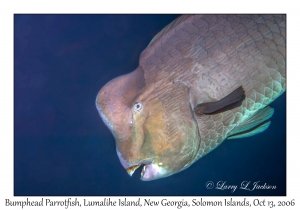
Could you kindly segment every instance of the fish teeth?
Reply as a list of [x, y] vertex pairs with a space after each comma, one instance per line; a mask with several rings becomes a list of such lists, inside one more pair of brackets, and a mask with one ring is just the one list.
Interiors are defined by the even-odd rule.
[[145, 172], [146, 166], [147, 165], [144, 165], [141, 173], [141, 178], [143, 178]]
[[141, 166], [141, 164], [139, 164], [134, 166], [133, 166], [126, 169], [127, 173], [131, 176], [132, 176], [135, 170]]

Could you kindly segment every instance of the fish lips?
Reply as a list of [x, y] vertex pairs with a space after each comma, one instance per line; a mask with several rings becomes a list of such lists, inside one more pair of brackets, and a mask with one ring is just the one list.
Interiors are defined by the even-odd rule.
[[172, 174], [158, 164], [157, 164], [152, 163], [148, 165], [144, 165], [143, 170], [142, 168], [141, 179], [143, 181], [150, 181], [162, 178], [170, 175]]
[[153, 158], [149, 158], [142, 160], [137, 163], [133, 164], [128, 163], [123, 157], [121, 153], [117, 150], [117, 154], [122, 165], [126, 170], [129, 175], [132, 176], [136, 170], [142, 166], [141, 179], [143, 181], [150, 181], [158, 179], [171, 175], [171, 172], [169, 172], [165, 169], [162, 167], [162, 163], [157, 164], [155, 163], [154, 162]]
[[168, 176], [167, 170], [166, 170], [158, 165], [153, 163], [149, 163], [151, 164], [139, 164], [126, 168], [127, 173], [131, 176], [132, 176], [136, 169], [137, 169], [142, 166], [143, 166], [140, 179], [143, 181], [150, 181], [162, 178]]

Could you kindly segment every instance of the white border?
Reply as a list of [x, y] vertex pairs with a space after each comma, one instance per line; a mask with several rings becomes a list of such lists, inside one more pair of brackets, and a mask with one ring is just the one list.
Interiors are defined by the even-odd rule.
[[[26, 197], [13, 197], [13, 13], [123, 13], [188, 13], [287, 13], [287, 72], [288, 78], [287, 85], [288, 89], [287, 96], [287, 173], [287, 197], [266, 197], [266, 200], [289, 200], [296, 198], [296, 206], [299, 206], [300, 198], [296, 195], [300, 188], [298, 179], [299, 175], [299, 135], [298, 131], [299, 119], [299, 82], [300, 78], [299, 71], [300, 50], [299, 41], [299, 23], [300, 17], [297, 10], [300, 7], [293, 1], [259, 0], [243, 1], [239, 0], [231, 1], [218, 0], [210, 1], [196, 0], [174, 1], [153, 0], [149, 1], [133, 0], [127, 0], [91, 1], [87, 0], [83, 1], [64, 1], [60, 0], [42, 1], [35, 0], [25, 1], [18, 0], [14, 1], [2, 0], [0, 4], [1, 15], [0, 22], [0, 51], [1, 107], [1, 135], [0, 156], [1, 154], [0, 205], [0, 209], [22, 209], [13, 207], [4, 207], [4, 198], [8, 198], [14, 200], [26, 200]], [[203, 197], [207, 200], [222, 200], [230, 197]], [[183, 200], [179, 197], [168, 197], [173, 200]], [[65, 197], [50, 197], [53, 199], [61, 200]], [[142, 197], [160, 200], [160, 197]], [[248, 197], [246, 198], [253, 201], [256, 197]], [[41, 197], [31, 197], [29, 198], [39, 200]], [[242, 200], [242, 197], [235, 197], [236, 200]], [[185, 201], [193, 197], [184, 197]], [[262, 207], [258, 207], [255, 209], [267, 209]], [[176, 207], [167, 207], [170, 209], [176, 209]], [[237, 207], [226, 208], [229, 209], [237, 209]], [[101, 197], [94, 197], [97, 200]], [[118, 199], [118, 197], [113, 197], [113, 199]], [[258, 197], [258, 199], [263, 199], [263, 197]], [[79, 197], [80, 200], [85, 197]], [[136, 197], [128, 197], [133, 199]]]

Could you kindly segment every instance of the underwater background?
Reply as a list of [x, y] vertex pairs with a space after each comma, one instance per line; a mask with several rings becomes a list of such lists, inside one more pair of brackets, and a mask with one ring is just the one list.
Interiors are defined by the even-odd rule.
[[[262, 133], [248, 138], [224, 141], [219, 147], [193, 164], [190, 168], [169, 177], [149, 182], [140, 181], [141, 167], [130, 177], [120, 163], [116, 153], [114, 138], [99, 116], [95, 106], [95, 99], [100, 88], [113, 78], [133, 71], [138, 65], [139, 55], [157, 33], [180, 15], [41, 15], [15, 14], [14, 19], [14, 196], [21, 196], [68, 196], [97, 196], [186, 195], [201, 196], [226, 195], [230, 196], [243, 195], [286, 195], [286, 92], [269, 105], [275, 109], [270, 127]], [[224, 182], [228, 185], [240, 186], [243, 181], [257, 182], [261, 185], [267, 184], [276, 187], [276, 189], [256, 189], [252, 191], [237, 189], [236, 191], [215, 189], [207, 189], [206, 185], [210, 180], [214, 183]]]

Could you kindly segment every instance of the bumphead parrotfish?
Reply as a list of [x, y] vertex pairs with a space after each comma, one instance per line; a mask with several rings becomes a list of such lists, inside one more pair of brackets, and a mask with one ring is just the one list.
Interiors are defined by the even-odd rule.
[[268, 105], [283, 93], [286, 87], [286, 15], [183, 15], [176, 19], [156, 35], [140, 56], [139, 65], [133, 72], [116, 78], [106, 84], [99, 92], [96, 99], [96, 106], [101, 117], [115, 138], [117, 153], [121, 163], [131, 176], [138, 167], [143, 166], [141, 179], [147, 181], [166, 177], [186, 169], [197, 160], [207, 154], [218, 146], [226, 139], [241, 138], [254, 135], [263, 131], [270, 125], [270, 119], [274, 111]]

